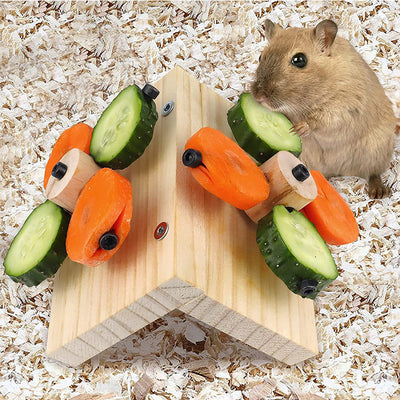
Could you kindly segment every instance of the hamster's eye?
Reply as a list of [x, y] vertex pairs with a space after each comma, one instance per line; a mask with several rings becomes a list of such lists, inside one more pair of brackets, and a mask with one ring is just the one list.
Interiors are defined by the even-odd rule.
[[261, 54], [259, 57], [259, 62], [261, 62], [262, 56]]
[[307, 59], [304, 53], [298, 53], [294, 55], [291, 60], [291, 64], [298, 68], [304, 68], [307, 64]]

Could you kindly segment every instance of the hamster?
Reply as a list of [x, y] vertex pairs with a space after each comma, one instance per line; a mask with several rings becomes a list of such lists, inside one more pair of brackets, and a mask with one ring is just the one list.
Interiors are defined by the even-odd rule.
[[284, 29], [267, 19], [264, 27], [269, 44], [262, 52], [251, 91], [256, 100], [271, 109], [282, 113], [294, 124], [293, 130], [301, 136], [303, 149], [300, 158], [308, 168], [318, 170], [327, 178], [340, 175], [361, 177], [369, 181], [368, 193], [371, 198], [380, 198], [390, 195], [390, 189], [383, 184], [380, 176], [389, 166], [393, 152], [396, 121], [392, 106], [375, 74], [351, 44], [344, 38], [336, 37], [337, 26], [332, 20], [324, 20], [314, 28], [294, 28]]

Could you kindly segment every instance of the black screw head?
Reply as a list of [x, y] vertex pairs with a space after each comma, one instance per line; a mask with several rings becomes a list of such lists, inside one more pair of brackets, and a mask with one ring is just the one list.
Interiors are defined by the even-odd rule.
[[51, 175], [57, 179], [60, 180], [64, 177], [68, 169], [67, 165], [61, 162], [59, 162], [55, 164], [52, 170]]
[[153, 86], [149, 84], [147, 84], [143, 87], [142, 91], [146, 99], [152, 100], [156, 99], [159, 94], [160, 93], [158, 89], [157, 89]]
[[118, 241], [118, 237], [115, 233], [114, 230], [110, 230], [102, 235], [99, 241], [99, 246], [104, 250], [110, 250], [114, 249], [117, 245], [119, 240]]
[[201, 153], [197, 150], [189, 148], [183, 153], [182, 160], [183, 164], [191, 168], [195, 168], [202, 164], [202, 157]]
[[299, 291], [301, 295], [306, 297], [310, 296], [316, 292], [318, 284], [315, 280], [308, 279], [304, 279], [300, 284]]
[[306, 166], [302, 164], [299, 164], [292, 169], [292, 173], [296, 180], [297, 180], [300, 182], [302, 182], [306, 180], [310, 175], [310, 173]]

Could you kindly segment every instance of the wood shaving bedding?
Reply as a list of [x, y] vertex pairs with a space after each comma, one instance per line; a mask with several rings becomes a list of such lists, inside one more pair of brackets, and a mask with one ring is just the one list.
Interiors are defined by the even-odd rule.
[[[0, 256], [2, 261], [12, 240], [33, 208], [45, 200], [42, 182], [45, 165], [55, 141], [62, 131], [81, 120], [94, 125], [102, 111], [122, 88], [132, 83], [140, 85], [157, 80], [176, 65], [182, 66], [221, 95], [235, 102], [241, 92], [249, 88], [260, 52], [266, 43], [261, 22], [267, 16], [283, 26], [313, 25], [325, 18], [332, 18], [339, 23], [339, 35], [349, 39], [376, 72], [393, 104], [396, 115], [400, 119], [400, 5], [396, 0], [378, 1], [309, 1], [287, 0], [262, 2], [153, 1], [149, 2], [86, 2], [58, 1], [0, 2]], [[189, 318], [172, 315], [156, 322], [76, 369], [69, 368], [46, 358], [45, 349], [53, 283], [51, 278], [33, 289], [13, 283], [0, 268], [0, 399], [67, 399], [86, 394], [106, 398], [133, 399], [136, 384], [144, 374], [154, 383], [146, 397], [151, 400], [174, 399], [394, 399], [400, 396], [399, 376], [400, 356], [400, 182], [400, 138], [397, 137], [394, 157], [384, 179], [395, 192], [390, 198], [377, 201], [368, 199], [365, 180], [352, 177], [331, 179], [333, 184], [351, 206], [360, 227], [360, 239], [352, 244], [331, 248], [340, 270], [340, 277], [318, 297], [315, 303], [320, 355], [293, 367], [287, 367], [244, 345]]]

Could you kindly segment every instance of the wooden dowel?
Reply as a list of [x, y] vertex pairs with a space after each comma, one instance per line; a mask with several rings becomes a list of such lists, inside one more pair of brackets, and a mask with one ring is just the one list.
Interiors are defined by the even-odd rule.
[[88, 181], [100, 168], [94, 161], [92, 157], [79, 149], [72, 149], [63, 156], [53, 169], [52, 175], [50, 177], [46, 189], [47, 198], [67, 210], [72, 213], [75, 207], [78, 198], [81, 191]]
[[256, 223], [271, 211], [275, 205], [281, 204], [299, 210], [316, 198], [317, 194], [317, 187], [311, 175], [303, 164], [292, 154], [286, 151], [280, 151], [260, 166], [270, 186], [270, 193], [268, 199], [245, 211], [250, 218]]

